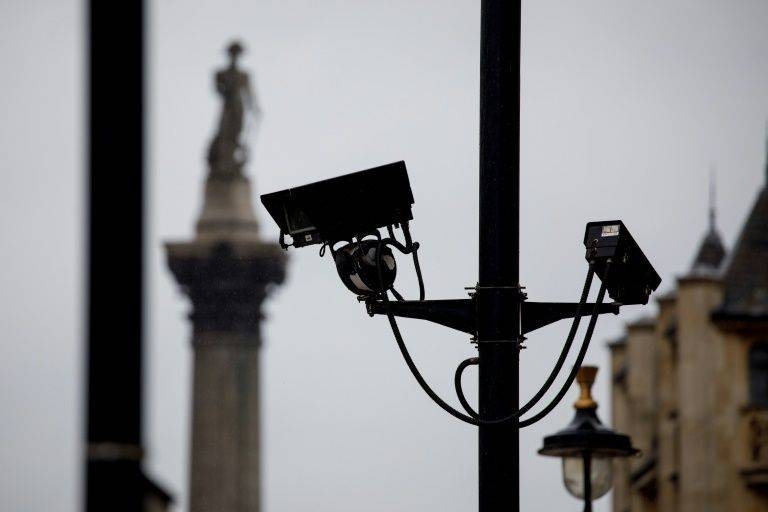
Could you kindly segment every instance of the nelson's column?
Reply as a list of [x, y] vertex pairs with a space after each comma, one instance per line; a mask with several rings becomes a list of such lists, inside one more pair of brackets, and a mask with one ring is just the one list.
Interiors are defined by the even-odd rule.
[[271, 289], [283, 281], [285, 264], [284, 254], [277, 245], [260, 239], [252, 202], [250, 182], [242, 171], [248, 154], [241, 140], [245, 115], [258, 112], [251, 94], [248, 75], [238, 68], [237, 60], [242, 48], [237, 42], [228, 47], [229, 65], [215, 74], [215, 86], [224, 103], [217, 131], [210, 145], [207, 158], [209, 169], [205, 185], [204, 202], [193, 241], [166, 244], [169, 267], [183, 291], [191, 300], [192, 346], [194, 352], [190, 487], [190, 512], [256, 512], [260, 507], [259, 428], [259, 360], [261, 305]]

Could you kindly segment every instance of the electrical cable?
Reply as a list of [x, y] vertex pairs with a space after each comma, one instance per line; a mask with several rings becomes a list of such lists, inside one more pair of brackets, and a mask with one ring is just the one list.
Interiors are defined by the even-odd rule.
[[[477, 426], [501, 424], [520, 417], [520, 410], [506, 417], [493, 420], [485, 420], [464, 414], [452, 407], [436, 394], [422, 376], [410, 355], [405, 343], [394, 315], [387, 309], [386, 314], [399, 349], [410, 371], [424, 391], [438, 406], [451, 415], [464, 422]], [[606, 289], [605, 281], [602, 282], [598, 296], [582, 346], [577, 358], [576, 364], [557, 396], [543, 410], [532, 417], [519, 423], [520, 428], [533, 424], [545, 416], [560, 402], [575, 378], [578, 368], [583, 360], [589, 345]], [[382, 259], [381, 248], [385, 243], [403, 245], [395, 240], [386, 240], [377, 235], [378, 241], [375, 256], [379, 282], [382, 289], [381, 296], [383, 302], [389, 303], [388, 291], [384, 289], [381, 267]], [[591, 285], [592, 267], [587, 279]], [[411, 243], [411, 247], [417, 250], [419, 245]], [[471, 409], [465, 399], [462, 405]], [[606, 275], [610, 264], [609, 260], [606, 270]], [[410, 238], [406, 233], [406, 240]], [[574, 320], [579, 320], [578, 315]]]
[[[587, 276], [584, 284], [583, 289], [570, 330], [557, 361], [545, 382], [539, 389], [534, 396], [524, 404], [515, 415], [518, 417], [524, 414], [536, 405], [546, 393], [559, 375], [569, 353], [580, 324], [582, 311], [586, 303], [593, 279], [594, 275], [594, 264], [590, 262]], [[476, 411], [470, 407], [464, 406], [467, 402], [462, 389], [461, 380], [461, 374], [466, 367], [474, 363], [465, 364], [467, 360], [460, 364], [456, 371], [454, 382], [457, 396], [467, 412], [474, 417], [478, 416]]]
[[[386, 314], [398, 346], [406, 364], [414, 377], [425, 392], [437, 405], [450, 414], [460, 420], [478, 426], [486, 423], [461, 413], [452, 407], [440, 398], [431, 388], [421, 375], [411, 357], [404, 342], [395, 318], [393, 314], [387, 310]], [[384, 244], [384, 241], [380, 239], [377, 247], [376, 256], [376, 260], [379, 276], [380, 284], [383, 289], [383, 278], [381, 270], [381, 248]], [[385, 303], [389, 303], [389, 298], [385, 290], [381, 296]]]
[[404, 299], [400, 293], [392, 286], [390, 289], [390, 290], [395, 298], [400, 302], [404, 301]]
[[[396, 239], [392, 226], [388, 224], [387, 229], [390, 238], [382, 238], [378, 232], [372, 232], [367, 234], [375, 237], [386, 245], [390, 245], [398, 250], [403, 254], [411, 254], [412, 256], [419, 289], [419, 301], [425, 300], [425, 287], [422, 273], [418, 257], [418, 251], [421, 245], [417, 242], [413, 242], [411, 236], [408, 223], [406, 221], [402, 226], [405, 239], [405, 244], [403, 244]], [[392, 288], [393, 293], [400, 302], [403, 297], [396, 294]]]
[[[546, 381], [533, 397], [519, 410], [518, 415], [519, 417], [536, 405], [549, 389], [559, 374], [564, 364], [569, 353], [579, 327], [581, 319], [581, 313], [587, 301], [595, 271], [594, 270], [594, 264], [590, 262], [581, 297], [576, 309], [575, 318], [574, 316], [568, 336], [556, 363]], [[596, 306], [595, 311], [598, 311]]]
[[531, 417], [523, 420], [518, 423], [519, 428], [524, 428], [537, 422], [551, 412], [559, 403], [568, 391], [574, 381], [588, 349], [599, 313], [599, 308], [604, 299], [607, 287], [606, 283], [611, 263], [609, 258], [606, 265], [601, 284], [591, 318], [580, 350], [569, 375], [558, 393], [548, 405], [542, 410]]
[[418, 282], [419, 290], [419, 300], [424, 302], [425, 298], [425, 288], [421, 270], [418, 257], [418, 243], [416, 243], [412, 255], [415, 270]]
[[464, 369], [472, 365], [478, 365], [480, 360], [477, 356], [463, 360], [458, 366], [455, 372], [454, 379], [454, 384], [457, 396], [458, 399], [462, 406], [469, 415], [475, 418], [479, 417], [478, 413], [474, 410], [468, 402], [463, 392], [461, 380]]
[[[444, 401], [429, 385], [425, 380], [419, 371], [409, 353], [404, 341], [395, 317], [391, 312], [387, 310], [386, 314], [399, 349], [405, 361], [407, 366], [418, 383], [426, 394], [440, 407], [449, 414], [464, 422], [477, 426], [495, 425], [508, 422], [519, 417], [518, 413], [514, 413], [510, 416], [493, 420], [485, 420], [466, 415], [457, 410]], [[376, 252], [376, 264], [379, 276], [379, 281], [383, 289], [383, 276], [381, 270], [381, 248], [384, 244], [384, 240], [379, 239]], [[593, 318], [590, 324], [594, 329], [594, 323], [598, 314], [598, 307], [596, 306], [593, 312]], [[389, 303], [389, 298], [386, 291], [381, 294], [382, 299], [385, 303]], [[605, 291], [602, 285], [601, 290], [603, 296]], [[573, 375], [575, 379], [575, 372]]]
[[410, 230], [408, 222], [402, 223], [402, 228], [406, 242], [406, 245], [413, 248], [413, 252], [412, 254], [414, 266], [418, 281], [419, 291], [419, 300], [421, 301], [425, 300], [425, 288], [419, 261], [418, 256], [418, 249], [420, 248], [419, 244], [412, 241]]
[[385, 238], [383, 239], [379, 236], [376, 238], [383, 241], [384, 245], [389, 245], [398, 249], [401, 253], [406, 254], [410, 254], [413, 249], [405, 246], [394, 238]]

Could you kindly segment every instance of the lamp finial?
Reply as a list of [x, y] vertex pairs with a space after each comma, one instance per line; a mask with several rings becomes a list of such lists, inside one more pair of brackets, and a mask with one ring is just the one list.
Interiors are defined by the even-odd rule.
[[574, 407], [578, 410], [589, 409], [596, 409], [598, 404], [592, 397], [591, 389], [595, 379], [598, 369], [596, 366], [581, 366], [578, 371], [576, 379], [581, 389], [579, 399], [574, 403]]

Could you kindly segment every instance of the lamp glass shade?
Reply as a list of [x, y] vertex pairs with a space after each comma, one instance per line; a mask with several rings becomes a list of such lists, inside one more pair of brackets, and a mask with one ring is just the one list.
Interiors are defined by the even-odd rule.
[[[591, 457], [591, 488], [592, 500], [597, 499], [605, 495], [612, 488], [612, 459], [607, 457]], [[580, 499], [584, 499], [584, 463], [582, 454], [574, 456], [563, 457], [563, 477], [565, 486], [570, 494]]]

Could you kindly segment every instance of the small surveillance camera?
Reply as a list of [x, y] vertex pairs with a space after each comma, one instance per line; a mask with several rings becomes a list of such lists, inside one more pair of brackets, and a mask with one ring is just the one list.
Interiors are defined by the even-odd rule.
[[593, 264], [595, 272], [605, 284], [610, 297], [615, 301], [624, 305], [647, 304], [650, 294], [661, 284], [661, 279], [640, 248], [624, 224], [619, 220], [588, 222], [585, 231], [584, 243], [586, 250], [586, 259]]
[[[412, 219], [411, 206], [414, 202], [405, 163], [402, 161], [260, 196], [262, 202], [281, 230], [281, 244], [285, 249], [289, 246], [300, 247], [315, 244], [332, 244], [339, 241], [350, 241], [355, 237], [359, 238], [380, 228], [402, 224]], [[285, 236], [291, 236], [292, 242], [286, 243]]]

